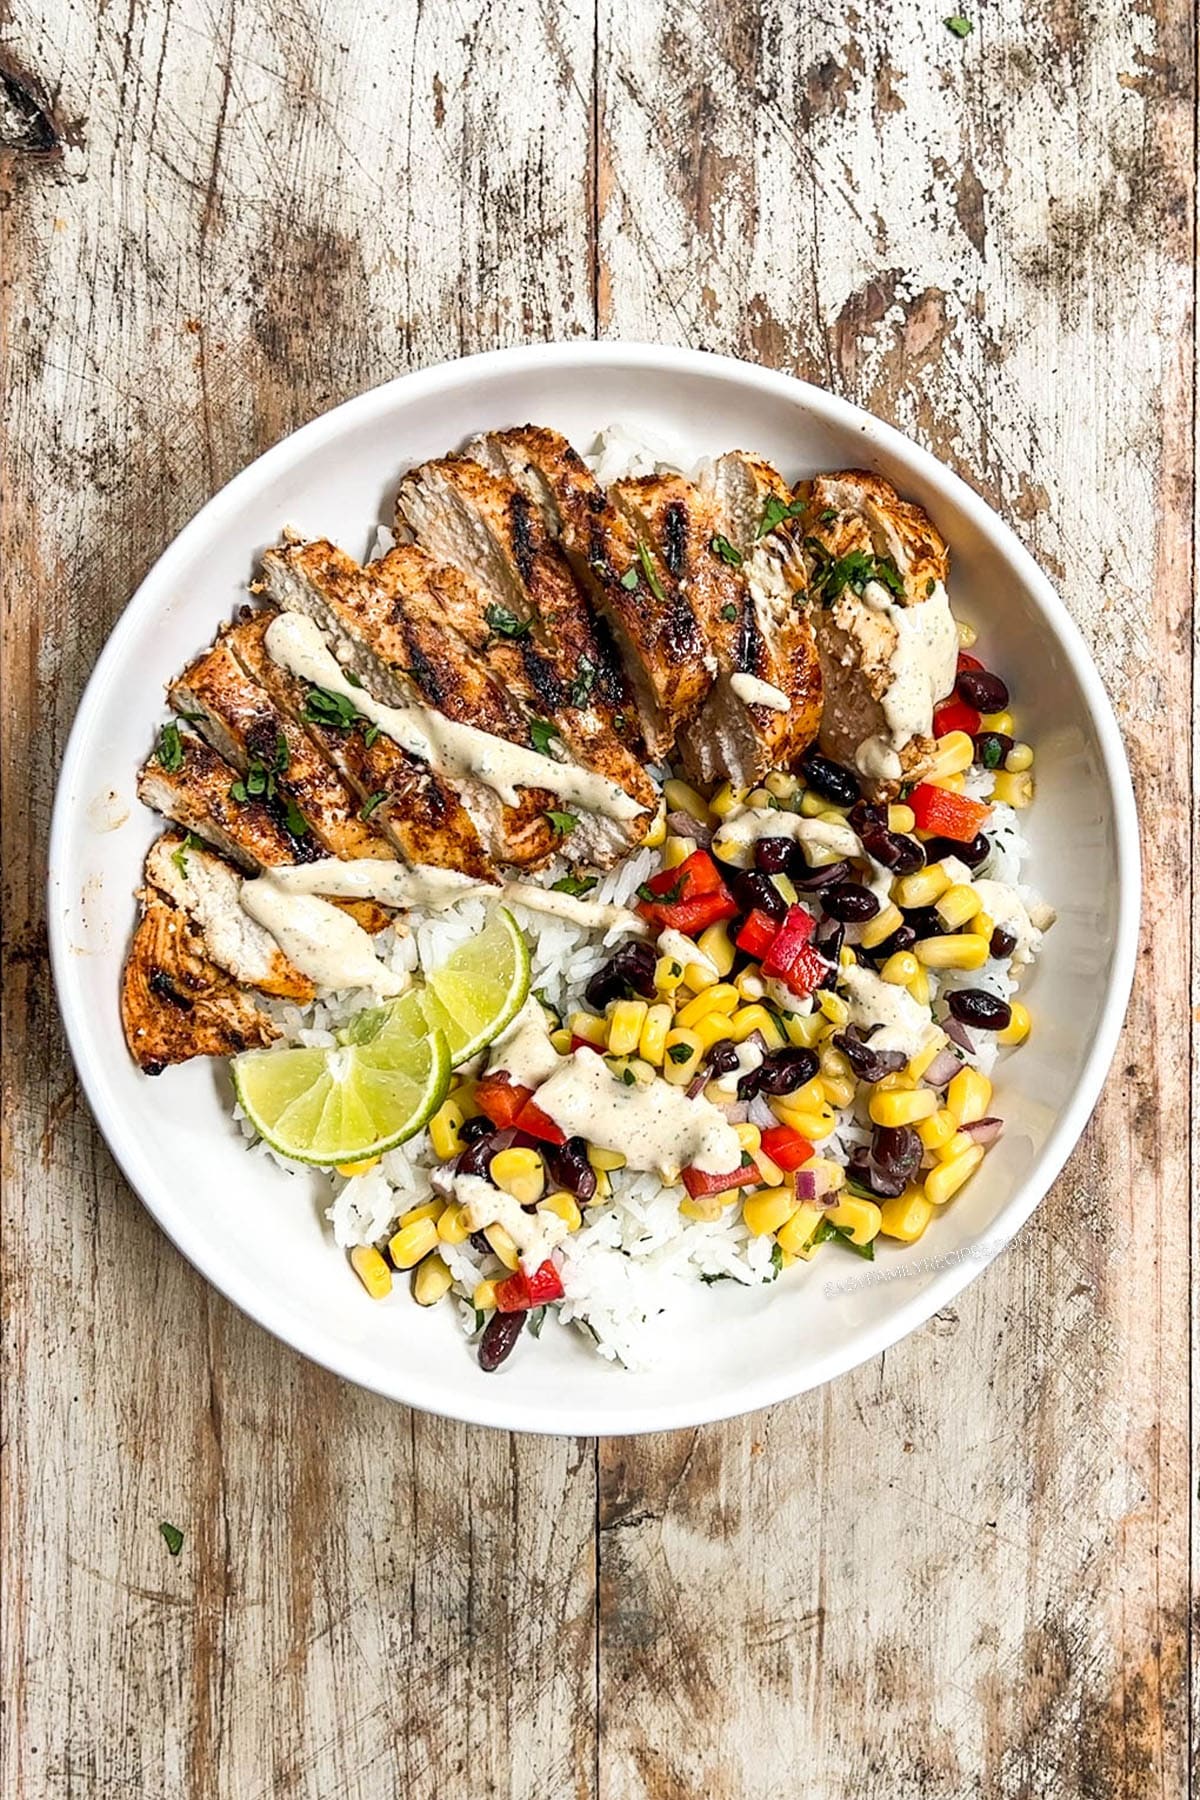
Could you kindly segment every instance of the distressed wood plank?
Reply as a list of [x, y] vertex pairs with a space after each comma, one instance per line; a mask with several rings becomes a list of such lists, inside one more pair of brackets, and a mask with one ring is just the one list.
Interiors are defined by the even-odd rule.
[[1147, 878], [1146, 926], [1134, 1007], [1104, 1100], [1069, 1169], [1014, 1250], [924, 1330], [848, 1380], [755, 1420], [601, 1450], [601, 1795], [610, 1800], [684, 1794], [946, 1796], [1177, 1796], [1187, 1781], [1187, 1033], [1178, 984], [1161, 979], [1161, 947], [1185, 942], [1189, 805], [1188, 676], [1191, 360], [1188, 344], [1193, 56], [1185, 8], [1000, 4], [970, 11], [977, 28], [962, 42], [914, 3], [802, 14], [773, 2], [714, 8], [671, 0], [636, 8], [601, 0], [599, 177], [602, 329], [702, 343], [794, 370], [863, 403], [917, 435], [1000, 508], [1059, 582], [1115, 697], [1142, 796]]
[[[576, 1445], [520, 1441], [413, 1416], [312, 1368], [229, 1309], [159, 1236], [116, 1172], [81, 1103], [57, 1025], [46, 963], [42, 888], [53, 776], [80, 690], [105, 634], [143, 573], [207, 495], [270, 442], [338, 400], [413, 365], [496, 344], [591, 329], [589, 181], [592, 22], [579, 8], [457, 6], [182, 6], [156, 0], [128, 11], [53, 4], [8, 19], [5, 54], [41, 88], [64, 137], [57, 159], [9, 153], [0, 164], [4, 351], [11, 395], [4, 446], [6, 902], [5, 1169], [8, 1381], [5, 1792], [44, 1798], [109, 1795], [373, 1800], [382, 1795], [592, 1793], [594, 1657], [593, 1457]], [[162, 1518], [186, 1532], [178, 1561], [158, 1536]]]

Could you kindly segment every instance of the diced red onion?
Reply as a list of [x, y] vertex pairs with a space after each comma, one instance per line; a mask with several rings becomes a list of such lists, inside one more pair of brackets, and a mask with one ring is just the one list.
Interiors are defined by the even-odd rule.
[[944, 1087], [962, 1067], [961, 1060], [952, 1050], [947, 1048], [940, 1051], [928, 1067], [922, 1078], [925, 1083], [933, 1087]]
[[768, 1129], [776, 1125], [778, 1121], [765, 1098], [758, 1093], [747, 1104], [747, 1121], [761, 1129]]
[[803, 1166], [795, 1173], [795, 1192], [798, 1200], [810, 1202], [819, 1202], [833, 1196], [833, 1173], [824, 1167], [815, 1169]]
[[702, 1092], [711, 1076], [706, 1072], [701, 1072], [692, 1079], [686, 1090], [687, 1098], [696, 1099]]
[[978, 1145], [987, 1148], [994, 1144], [1003, 1132], [1004, 1120], [998, 1117], [989, 1117], [963, 1124], [961, 1128], [963, 1132], [971, 1137]]
[[947, 1015], [940, 1022], [948, 1037], [961, 1048], [970, 1054], [974, 1054], [975, 1048], [974, 1042], [962, 1024], [951, 1015]]
[[694, 818], [691, 814], [680, 810], [671, 812], [666, 815], [666, 825], [672, 834], [693, 840], [699, 848], [708, 849], [711, 845], [713, 833], [710, 827]]
[[431, 1188], [439, 1197], [449, 1199], [454, 1197], [455, 1191], [454, 1183], [455, 1175], [455, 1167], [451, 1164], [441, 1164], [432, 1169], [429, 1176]]
[[748, 1120], [749, 1107], [747, 1102], [736, 1101], [730, 1104], [723, 1104], [720, 1108], [730, 1124], [735, 1125], [744, 1123]]

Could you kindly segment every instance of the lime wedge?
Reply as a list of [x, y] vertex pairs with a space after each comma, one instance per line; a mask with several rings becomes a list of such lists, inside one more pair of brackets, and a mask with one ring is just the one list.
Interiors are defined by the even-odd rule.
[[299, 1162], [322, 1165], [352, 1163], [372, 1158], [412, 1137], [435, 1112], [448, 1091], [451, 1065], [445, 1034], [427, 1021], [415, 990], [386, 1005], [357, 1014], [332, 1048], [299, 1048], [247, 1052], [233, 1059], [232, 1074], [239, 1103], [263, 1139], [277, 1152]]
[[511, 1021], [527, 999], [530, 977], [528, 948], [512, 915], [503, 907], [493, 908], [482, 932], [453, 953], [442, 967], [428, 974], [421, 1000], [430, 1026], [440, 1028], [447, 1040], [453, 1066], [457, 1067], [494, 1040]]

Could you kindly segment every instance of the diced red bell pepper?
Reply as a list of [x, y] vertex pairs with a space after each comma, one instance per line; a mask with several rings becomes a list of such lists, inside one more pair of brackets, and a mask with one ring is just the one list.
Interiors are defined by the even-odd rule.
[[532, 1096], [533, 1089], [510, 1081], [503, 1072], [484, 1077], [477, 1083], [475, 1091], [475, 1106], [499, 1129], [517, 1125], [518, 1118]]
[[531, 1275], [521, 1268], [495, 1286], [497, 1310], [504, 1313], [522, 1312], [562, 1298], [564, 1292], [558, 1269], [551, 1259], [547, 1259]]
[[779, 928], [778, 923], [762, 910], [755, 908], [748, 915], [735, 940], [738, 947], [756, 959], [761, 959], [773, 943]]
[[762, 1131], [761, 1147], [766, 1156], [785, 1172], [792, 1172], [813, 1157], [814, 1145], [794, 1128], [781, 1124]]
[[757, 1166], [747, 1158], [738, 1168], [726, 1173], [716, 1174], [702, 1171], [694, 1167], [684, 1168], [681, 1173], [681, 1179], [689, 1195], [693, 1199], [726, 1191], [743, 1186], [759, 1184], [761, 1178]]
[[531, 1099], [524, 1106], [514, 1121], [517, 1129], [540, 1141], [555, 1145], [563, 1145], [566, 1141], [566, 1135], [557, 1124], [536, 1105], [535, 1101]]
[[979, 712], [955, 695], [936, 706], [933, 713], [933, 735], [939, 738], [953, 731], [962, 731], [972, 738], [980, 731], [981, 717]]
[[984, 670], [984, 664], [977, 658], [964, 651], [960, 650], [957, 656], [957, 672], [961, 673], [970, 670], [980, 671]]
[[811, 995], [828, 971], [828, 966], [809, 942], [815, 927], [813, 916], [801, 905], [793, 905], [779, 928], [767, 953], [762, 960], [762, 972], [765, 977], [779, 979], [800, 997]]
[[604, 1048], [593, 1043], [588, 1039], [578, 1036], [573, 1036], [571, 1040], [571, 1053], [573, 1054], [580, 1049], [588, 1049], [599, 1055], [604, 1055]]
[[977, 836], [991, 815], [992, 807], [959, 794], [925, 783], [919, 783], [907, 797], [918, 827], [933, 834], [968, 844]]
[[675, 869], [661, 870], [646, 883], [638, 908], [643, 917], [664, 929], [674, 928], [690, 936], [714, 923], [734, 915], [738, 909], [723, 882], [715, 862], [706, 850], [696, 850]]

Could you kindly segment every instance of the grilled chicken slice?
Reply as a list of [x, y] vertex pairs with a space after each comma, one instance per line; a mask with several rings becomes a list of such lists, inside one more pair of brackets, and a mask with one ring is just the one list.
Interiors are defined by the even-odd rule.
[[[277, 867], [320, 860], [325, 853], [312, 831], [297, 834], [290, 829], [276, 800], [246, 794], [246, 799], [234, 798], [242, 792], [240, 773], [199, 736], [178, 731], [178, 761], [166, 755], [162, 742], [140, 772], [136, 789], [142, 802], [208, 843], [252, 875]], [[364, 929], [375, 934], [393, 922], [388, 912], [373, 901], [338, 901], [334, 902], [350, 913]]]
[[290, 829], [301, 837], [310, 831], [327, 855], [352, 860], [365, 858], [392, 859], [392, 848], [374, 827], [359, 816], [360, 803], [302, 727], [276, 707], [268, 691], [249, 677], [225, 634], [172, 684], [168, 698], [178, 712], [188, 715], [214, 748], [239, 769], [247, 791], [260, 791], [281, 806]]
[[527, 426], [479, 437], [467, 446], [467, 453], [488, 468], [507, 475], [527, 493], [562, 546], [578, 580], [611, 627], [638, 704], [646, 746], [653, 759], [667, 758], [680, 728], [696, 713], [711, 684], [712, 672], [705, 660], [709, 653], [702, 630], [685, 596], [648, 574], [634, 527], [606, 496], [579, 455], [561, 434], [542, 428]]
[[952, 690], [956, 673], [957, 635], [945, 592], [949, 549], [924, 510], [901, 499], [888, 481], [870, 472], [849, 470], [822, 476], [796, 490], [805, 503], [803, 528], [826, 699], [820, 742], [825, 753], [863, 775], [874, 798], [891, 797], [902, 779], [919, 779], [933, 757], [932, 705]]
[[728, 778], [735, 787], [754, 787], [770, 768], [790, 766], [818, 733], [823, 701], [820, 666], [813, 630], [805, 612], [805, 568], [788, 535], [790, 521], [773, 519], [793, 502], [784, 478], [768, 463], [737, 451], [716, 459], [702, 488], [703, 504], [687, 502], [692, 527], [679, 541], [693, 561], [692, 600], [703, 619], [720, 671], [700, 714], [682, 733], [679, 750], [691, 778], [709, 783]]
[[600, 628], [563, 555], [526, 493], [510, 479], [461, 456], [424, 464], [403, 479], [397, 502], [397, 535], [415, 534], [424, 549], [468, 578], [458, 585], [453, 626], [522, 704], [531, 721], [552, 725], [558, 748], [554, 752], [613, 781], [643, 806], [643, 817], [626, 822], [588, 815], [572, 835], [572, 850], [599, 864], [614, 859], [643, 837], [657, 806], [656, 790], [627, 740], [636, 734], [637, 718], [609, 634]]
[[312, 702], [308, 686], [271, 658], [265, 647], [265, 635], [278, 610], [266, 606], [249, 613], [226, 632], [229, 647], [250, 676], [268, 691], [276, 706], [304, 728], [321, 753], [362, 800], [362, 810], [392, 844], [400, 858], [416, 865], [450, 868], [484, 881], [495, 875], [473, 825], [456, 793], [427, 766], [347, 707]]
[[127, 1044], [136, 1062], [148, 1074], [159, 1074], [166, 1066], [198, 1056], [227, 1056], [269, 1044], [280, 1035], [278, 1028], [206, 953], [204, 939], [182, 908], [149, 889], [139, 896], [143, 910], [124, 966], [121, 994], [121, 1017]]
[[[365, 569], [326, 540], [307, 544], [287, 542], [264, 553], [264, 590], [281, 609], [307, 614], [336, 645], [345, 664], [379, 700], [396, 706], [428, 706], [452, 720], [528, 748], [528, 726], [519, 708], [447, 622], [465, 602], [454, 590], [464, 579], [454, 570], [442, 569], [414, 545], [399, 546]], [[522, 790], [517, 805], [509, 807], [482, 781], [462, 780], [460, 795], [490, 855], [502, 862], [530, 868], [547, 861], [559, 838], [547, 815], [558, 803], [548, 790]]]
[[201, 936], [206, 956], [239, 983], [303, 1006], [314, 998], [314, 984], [285, 957], [272, 936], [252, 919], [239, 902], [243, 876], [230, 864], [189, 837], [171, 831], [156, 840], [148, 852], [145, 868], [147, 882], [175, 907], [184, 911]]

